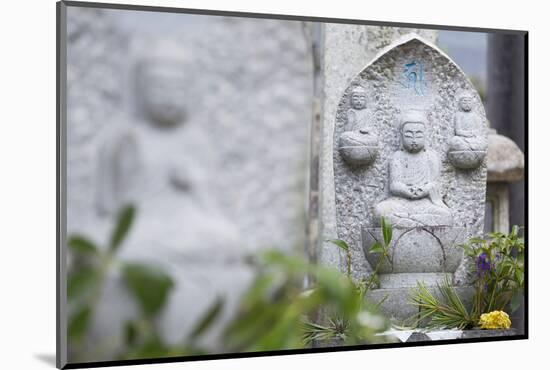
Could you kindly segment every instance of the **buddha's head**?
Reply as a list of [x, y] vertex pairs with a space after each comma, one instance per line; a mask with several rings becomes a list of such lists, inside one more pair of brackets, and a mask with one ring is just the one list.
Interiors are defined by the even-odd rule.
[[359, 85], [357, 85], [352, 89], [351, 98], [351, 105], [353, 109], [364, 109], [366, 106], [366, 100], [367, 100], [365, 88]]
[[467, 93], [463, 93], [459, 95], [458, 99], [458, 103], [459, 107], [462, 111], [467, 112], [471, 111], [473, 104], [473, 98], [471, 94]]
[[426, 120], [423, 114], [420, 112], [412, 111], [414, 112], [409, 112], [402, 117], [401, 134], [401, 139], [403, 147], [407, 152], [413, 153], [417, 153], [421, 151], [425, 148], [425, 138]]
[[186, 84], [184, 72], [182, 65], [174, 61], [162, 60], [144, 60], [138, 66], [137, 71], [138, 87], [141, 99], [140, 103], [144, 112], [153, 123], [159, 126], [168, 128], [177, 126], [183, 122], [185, 117], [185, 105], [187, 98]]

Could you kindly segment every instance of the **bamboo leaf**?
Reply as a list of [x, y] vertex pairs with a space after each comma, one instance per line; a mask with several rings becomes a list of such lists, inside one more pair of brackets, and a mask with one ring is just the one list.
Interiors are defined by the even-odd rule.
[[390, 244], [392, 237], [392, 227], [390, 223], [386, 221], [386, 220], [383, 216], [381, 219], [381, 223], [383, 235], [384, 243], [386, 247]]
[[131, 205], [121, 209], [118, 215], [117, 219], [117, 223], [115, 228], [111, 236], [109, 247], [110, 250], [113, 251], [117, 249], [125, 238], [132, 225], [134, 219], [135, 213], [135, 208]]
[[343, 250], [347, 252], [350, 249], [348, 244], [344, 241], [339, 239], [329, 239], [327, 241], [333, 244], [334, 244]]
[[70, 238], [68, 242], [68, 246], [73, 253], [80, 255], [98, 255], [98, 249], [96, 245], [91, 241], [83, 236], [75, 235]]
[[123, 275], [126, 284], [136, 300], [144, 314], [150, 316], [158, 313], [165, 303], [167, 299], [168, 295], [174, 284], [171, 278], [160, 268], [138, 263], [129, 263], [123, 266]]
[[75, 271], [69, 274], [67, 282], [67, 297], [70, 301], [80, 297], [88, 295], [89, 296], [95, 289], [98, 283], [98, 271], [93, 267], [82, 267]]
[[194, 340], [207, 331], [216, 320], [219, 316], [222, 311], [224, 304], [224, 300], [219, 296], [212, 305], [206, 312], [192, 330], [189, 338]]
[[369, 253], [383, 253], [384, 251], [384, 247], [378, 242], [376, 242], [372, 244], [369, 250]]
[[69, 338], [74, 339], [79, 339], [83, 337], [86, 332], [89, 325], [90, 320], [91, 316], [91, 310], [90, 306], [83, 306], [73, 313], [69, 319], [68, 328], [68, 334]]

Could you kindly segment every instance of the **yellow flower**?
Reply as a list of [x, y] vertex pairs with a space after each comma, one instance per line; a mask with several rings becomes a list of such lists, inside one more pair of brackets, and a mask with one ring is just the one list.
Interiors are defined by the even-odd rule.
[[511, 323], [509, 316], [506, 312], [502, 311], [493, 311], [489, 313], [485, 313], [480, 316], [479, 324], [482, 329], [510, 329]]

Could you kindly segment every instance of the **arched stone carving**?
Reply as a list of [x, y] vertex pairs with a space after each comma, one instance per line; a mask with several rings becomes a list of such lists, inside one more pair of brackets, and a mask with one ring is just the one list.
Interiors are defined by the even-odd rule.
[[[377, 262], [377, 255], [367, 253], [370, 245], [381, 238], [379, 222], [382, 215], [394, 225], [394, 238], [390, 247], [392, 258], [382, 269], [380, 279], [382, 288], [400, 289], [414, 285], [420, 280], [430, 284], [439, 283], [444, 276], [458, 275], [463, 282], [462, 254], [456, 245], [482, 233], [485, 209], [487, 128], [484, 109], [478, 94], [465, 75], [455, 63], [435, 46], [414, 34], [409, 34], [391, 44], [350, 81], [340, 101], [336, 116], [333, 153], [337, 226], [338, 237], [351, 244], [353, 261], [352, 274], [357, 279], [365, 278]], [[368, 132], [377, 139], [377, 156], [367, 165], [351, 165], [341, 149], [341, 142], [351, 130], [348, 117], [354, 93], [360, 85], [368, 102]], [[393, 316], [401, 313], [389, 312]]]

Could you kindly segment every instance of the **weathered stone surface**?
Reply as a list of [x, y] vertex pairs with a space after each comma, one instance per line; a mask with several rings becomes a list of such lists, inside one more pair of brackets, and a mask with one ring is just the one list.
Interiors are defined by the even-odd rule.
[[[333, 245], [323, 241], [336, 238], [338, 234], [336, 226], [336, 210], [334, 172], [333, 157], [335, 116], [342, 93], [351, 81], [378, 52], [406, 33], [416, 32], [429, 41], [434, 42], [437, 38], [437, 31], [405, 28], [338, 24], [325, 24], [322, 40], [320, 45], [322, 57], [321, 67], [322, 84], [316, 94], [321, 101], [321, 125], [322, 131], [320, 161], [321, 225], [321, 244], [319, 260], [325, 264], [345, 268], [345, 262], [340, 253]], [[362, 259], [362, 252], [355, 247], [352, 254], [355, 260]], [[367, 109], [372, 106], [367, 100]]]
[[[459, 243], [472, 236], [481, 234], [484, 220], [486, 168], [484, 156], [478, 167], [463, 169], [454, 165], [448, 154], [452, 142], [482, 151], [487, 132], [483, 107], [475, 90], [458, 66], [434, 46], [415, 35], [408, 35], [397, 41], [382, 52], [348, 83], [335, 115], [333, 154], [337, 229], [339, 238], [347, 241], [353, 249], [353, 276], [358, 279], [364, 278], [371, 268], [361, 252], [364, 247], [361, 236], [362, 230], [376, 227], [380, 216], [388, 218], [397, 228], [448, 227], [463, 229], [458, 239], [447, 240], [445, 248], [440, 247], [441, 240], [428, 243], [429, 236], [420, 233], [416, 241], [398, 242], [404, 246], [396, 249], [405, 253], [392, 259], [400, 265], [399, 272], [444, 272], [444, 251], [454, 243]], [[372, 112], [369, 130], [379, 137], [379, 154], [370, 166], [351, 166], [342, 158], [337, 146], [338, 139], [347, 129], [347, 113], [350, 109], [352, 93], [359, 85], [367, 91], [367, 108]], [[459, 96], [470, 96], [469, 106], [459, 108]], [[461, 108], [464, 115], [457, 119], [457, 113]], [[470, 136], [472, 130], [478, 133], [474, 139]], [[430, 244], [436, 249], [428, 251]]]
[[[442, 272], [453, 273], [461, 263], [462, 251], [453, 246], [463, 240], [464, 228], [440, 227], [422, 227], [420, 228], [396, 228], [393, 232], [392, 241], [388, 247], [389, 257], [382, 262], [378, 271], [382, 274], [399, 273], [415, 273]], [[371, 253], [370, 248], [376, 242], [383, 243], [382, 230], [378, 228], [363, 228], [362, 238], [362, 247], [366, 258], [371, 266], [376, 266], [381, 258], [379, 253]]]
[[511, 328], [513, 329], [501, 330], [464, 330], [461, 337], [462, 339], [475, 338], [499, 337], [508, 336], [520, 335], [517, 329]]
[[[206, 346], [215, 346], [216, 333], [232, 314], [240, 294], [250, 281], [252, 271], [242, 262], [245, 256], [267, 247], [289, 251], [302, 244], [304, 236], [308, 137], [312, 111], [312, 67], [310, 49], [300, 22], [160, 13], [98, 10], [68, 7], [68, 95], [67, 144], [68, 232], [86, 235], [106, 246], [116, 209], [129, 200], [137, 205], [136, 224], [116, 257], [125, 260], [137, 260], [164, 266], [175, 280], [173, 293], [159, 321], [159, 326], [169, 343], [178, 343], [219, 295], [226, 299], [222, 320], [204, 338]], [[112, 337], [114, 351], [124, 319], [137, 315], [119, 275], [112, 272], [97, 311], [92, 333], [97, 338]]]
[[459, 330], [449, 329], [447, 330], [416, 331], [414, 330], [392, 330], [384, 334], [399, 341], [408, 343], [413, 342], [426, 342], [444, 340], [478, 338], [500, 337], [505, 336], [514, 336], [520, 334], [517, 329], [499, 330], [481, 330], [477, 329], [467, 330]]

